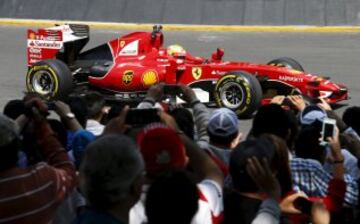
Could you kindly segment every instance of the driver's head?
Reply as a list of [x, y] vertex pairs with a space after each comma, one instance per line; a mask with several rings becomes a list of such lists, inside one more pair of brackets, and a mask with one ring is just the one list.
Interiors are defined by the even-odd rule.
[[177, 44], [172, 45], [168, 46], [167, 50], [167, 54], [171, 56], [180, 55], [184, 55], [186, 54], [186, 50], [181, 46]]

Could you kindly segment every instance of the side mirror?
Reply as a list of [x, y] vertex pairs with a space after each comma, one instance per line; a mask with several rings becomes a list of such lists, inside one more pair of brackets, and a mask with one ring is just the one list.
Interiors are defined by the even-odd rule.
[[221, 61], [224, 54], [224, 50], [221, 48], [217, 48], [217, 49], [216, 51], [212, 53], [212, 61]]

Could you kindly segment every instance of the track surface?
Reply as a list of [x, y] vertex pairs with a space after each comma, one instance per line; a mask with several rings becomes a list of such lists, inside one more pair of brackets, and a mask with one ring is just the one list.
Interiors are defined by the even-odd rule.
[[[215, 32], [165, 32], [165, 44], [167, 45], [176, 43], [180, 44], [193, 54], [206, 57], [210, 57], [211, 53], [219, 46], [225, 49], [225, 60], [238, 60], [265, 63], [273, 59], [284, 56], [291, 57], [299, 61], [308, 72], [331, 77], [332, 80], [344, 83], [350, 90], [351, 99], [345, 103], [349, 105], [360, 105], [360, 33], [237, 33]], [[26, 62], [26, 28], [0, 26], [0, 108], [2, 108], [8, 100], [22, 97], [25, 86]], [[90, 48], [130, 31], [92, 30], [90, 43], [86, 47]], [[240, 121], [240, 129], [246, 134], [251, 124], [251, 120]], [[346, 107], [341, 107], [337, 112], [342, 113]]]

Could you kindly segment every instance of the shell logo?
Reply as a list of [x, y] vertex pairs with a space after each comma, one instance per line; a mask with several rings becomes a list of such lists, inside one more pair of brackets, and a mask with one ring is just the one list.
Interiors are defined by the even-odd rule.
[[157, 83], [158, 81], [158, 75], [156, 71], [154, 70], [149, 70], [145, 71], [142, 75], [142, 81], [145, 86], [149, 86]]

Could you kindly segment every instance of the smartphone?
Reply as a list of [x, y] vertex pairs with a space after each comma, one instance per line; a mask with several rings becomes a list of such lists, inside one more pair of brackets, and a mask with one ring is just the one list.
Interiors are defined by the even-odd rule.
[[293, 203], [295, 208], [301, 211], [302, 213], [307, 214], [311, 214], [311, 213], [313, 202], [312, 202], [304, 197], [299, 197], [295, 199]]
[[321, 140], [321, 144], [327, 144], [327, 138], [330, 137], [334, 137], [335, 133], [336, 121], [335, 119], [327, 118], [326, 117], [323, 121], [322, 127]]
[[179, 95], [181, 94], [181, 90], [180, 86], [176, 85], [174, 85], [168, 84], [170, 85], [166, 85], [163, 87], [163, 91], [165, 95], [170, 95], [174, 96]]
[[160, 122], [159, 110], [155, 108], [152, 108], [148, 109], [130, 109], [127, 114], [125, 122], [126, 124], [138, 126], [143, 126], [149, 124], [149, 123]]

